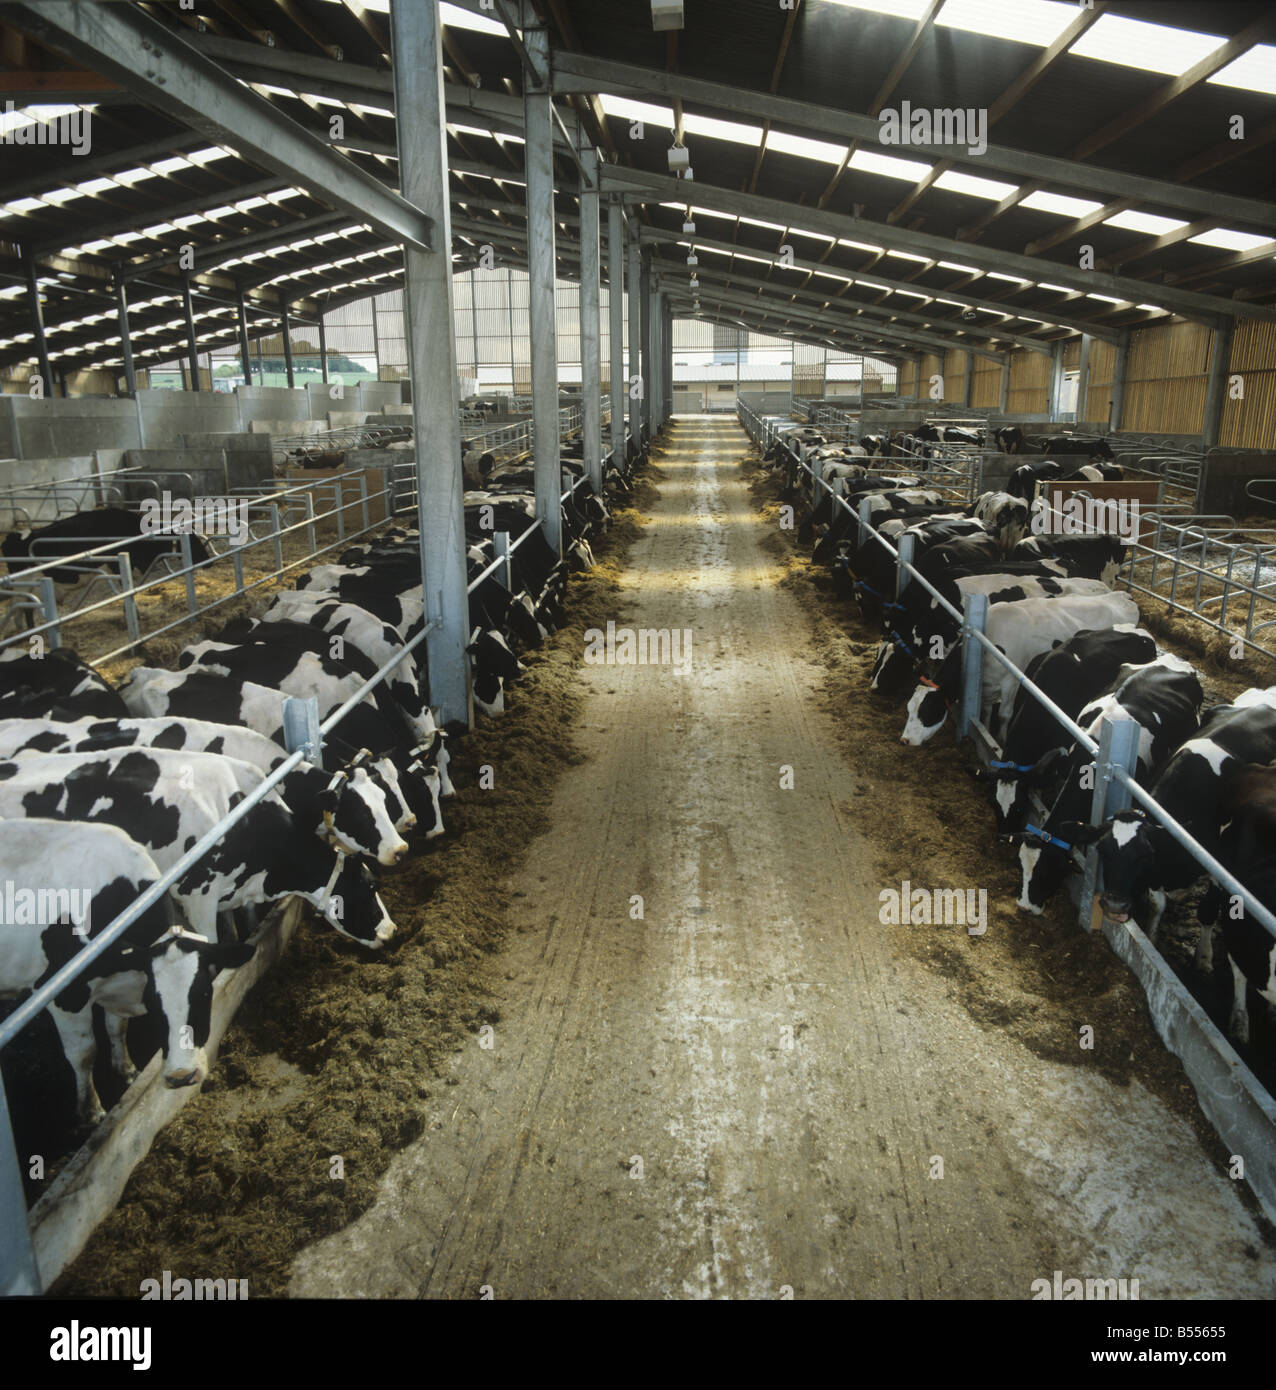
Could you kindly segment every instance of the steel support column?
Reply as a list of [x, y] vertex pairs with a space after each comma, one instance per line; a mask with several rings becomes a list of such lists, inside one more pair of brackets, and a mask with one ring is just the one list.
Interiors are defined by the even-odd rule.
[[286, 304], [282, 307], [280, 320], [281, 326], [281, 337], [282, 341], [287, 383], [289, 389], [295, 388], [295, 376], [291, 340], [291, 320], [288, 308]]
[[1060, 340], [1054, 346], [1049, 384], [1047, 404], [1047, 412], [1051, 419], [1057, 419], [1059, 412], [1059, 405], [1064, 372], [1063, 363], [1064, 344]]
[[639, 290], [640, 298], [639, 326], [640, 330], [641, 370], [643, 383], [642, 418], [650, 433], [654, 433], [655, 426], [652, 414], [653, 376], [652, 367], [652, 315], [651, 252], [649, 248], [640, 252]]
[[329, 380], [329, 372], [327, 360], [327, 347], [325, 315], [321, 312], [318, 321], [319, 352], [322, 381], [327, 384]]
[[1119, 431], [1122, 426], [1123, 403], [1130, 342], [1130, 335], [1128, 331], [1123, 332], [1116, 349], [1113, 372], [1112, 391], [1109, 415], [1109, 427], [1111, 431]]
[[53, 396], [53, 380], [39, 291], [39, 279], [33, 259], [27, 258], [24, 265], [26, 274], [28, 295], [35, 351], [42, 380], [42, 391], [47, 398]]
[[1000, 411], [1003, 415], [1008, 412], [1009, 404], [1010, 378], [1010, 358], [1008, 354], [1003, 360], [1001, 368], [999, 406]]
[[240, 354], [246, 385], [252, 386], [251, 355], [248, 332], [247, 311], [243, 292], [241, 288], [237, 294], [237, 318]]
[[664, 298], [665, 305], [664, 322], [665, 417], [667, 422], [671, 417], [673, 412], [673, 394], [674, 380], [673, 357], [673, 334], [674, 320], [669, 298], [666, 294]]
[[624, 236], [623, 209], [619, 195], [611, 195], [608, 201], [609, 328], [611, 418], [610, 425], [612, 451], [617, 464], [623, 464], [625, 433], [624, 330]]
[[116, 280], [117, 314], [121, 345], [125, 382], [125, 394], [130, 397], [136, 397], [137, 381], [132, 347], [126, 286], [124, 281], [117, 273]]
[[200, 391], [197, 335], [195, 326], [191, 290], [190, 276], [188, 272], [182, 276], [182, 299], [187, 337], [187, 348], [190, 376], [190, 390]]
[[1218, 444], [1224, 403], [1227, 391], [1234, 320], [1228, 318], [1216, 324], [1213, 331], [1203, 427], [1203, 445], [1208, 449]]
[[439, 709], [443, 722], [472, 722], [466, 649], [469, 631], [459, 407], [453, 331], [451, 241], [439, 5], [408, 0], [392, 0], [390, 15], [395, 92], [399, 111], [410, 111], [413, 119], [396, 122], [401, 196], [433, 220], [439, 252], [432, 253], [404, 245], [404, 305], [413, 413], [420, 557], [426, 620], [435, 624], [427, 639], [430, 704]]
[[963, 404], [965, 408], [970, 409], [973, 391], [974, 355], [969, 349], [964, 352], [965, 360], [965, 374]]
[[1086, 419], [1089, 378], [1089, 370], [1091, 343], [1090, 335], [1082, 333], [1078, 369], [1078, 379], [1077, 400], [1074, 421], [1079, 423]]
[[629, 414], [630, 432], [636, 449], [641, 450], [643, 446], [642, 422], [643, 418], [642, 336], [641, 261], [640, 246], [635, 238], [628, 241], [628, 363], [626, 373], [626, 385], [629, 398]]
[[[548, 89], [538, 88], [532, 71], [524, 71], [525, 140], [530, 356], [533, 414], [533, 451], [536, 512], [555, 555], [561, 554], [561, 473], [558, 422], [558, 371], [555, 296], [556, 263], [554, 210], [553, 123]], [[523, 31], [529, 56], [542, 73], [548, 73], [550, 48], [547, 29], [539, 27]]]
[[601, 495], [602, 485], [601, 377], [600, 262], [598, 171], [598, 153], [590, 144], [579, 150], [583, 168], [580, 180], [580, 288], [579, 309], [582, 377], [582, 430], [584, 467], [596, 491]]

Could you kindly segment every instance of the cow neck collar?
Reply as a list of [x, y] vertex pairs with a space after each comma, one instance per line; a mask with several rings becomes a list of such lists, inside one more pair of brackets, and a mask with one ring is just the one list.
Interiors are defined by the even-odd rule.
[[315, 904], [316, 908], [319, 912], [324, 913], [332, 898], [335, 885], [344, 868], [347, 853], [341, 846], [336, 846], [333, 867], [326, 883]]
[[951, 713], [952, 707], [951, 702], [940, 685], [930, 678], [922, 674], [919, 678], [919, 683], [939, 693], [944, 701], [946, 707]]

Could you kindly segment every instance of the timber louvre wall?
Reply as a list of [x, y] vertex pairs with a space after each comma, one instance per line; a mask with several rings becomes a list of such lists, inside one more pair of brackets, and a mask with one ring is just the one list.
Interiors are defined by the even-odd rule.
[[[428, 619], [397, 655], [381, 667], [320, 724], [316, 698], [285, 700], [286, 759], [140, 896], [0, 1023], [0, 1051], [116, 940], [230, 829], [304, 760], [322, 767], [322, 738], [420, 645], [439, 624]], [[38, 1265], [4, 1085], [0, 1078], [0, 1297], [43, 1293], [92, 1233], [90, 1229], [56, 1268], [43, 1270]], [[533, 533], [543, 530], [543, 519], [539, 517], [513, 541], [507, 532], [493, 532], [494, 560], [467, 585], [467, 596], [494, 574], [506, 588], [511, 587], [510, 563], [514, 553]], [[154, 1057], [81, 1148], [65, 1159], [67, 1169], [88, 1149], [104, 1144], [100, 1133], [128, 1108], [132, 1093], [142, 1087], [154, 1088], [159, 1080]], [[278, 928], [293, 897], [276, 904], [252, 938], [260, 951]], [[236, 972], [222, 971], [214, 982], [214, 1009]], [[560, 504], [569, 500], [589, 475], [583, 474], [560, 494]], [[615, 453], [609, 449], [601, 455], [604, 474]], [[154, 1132], [129, 1169], [148, 1151]], [[56, 1190], [56, 1181], [41, 1203]]]
[[[812, 495], [818, 483], [858, 523], [858, 527], [896, 558], [896, 597], [911, 583], [918, 583], [961, 625], [962, 697], [953, 713], [959, 740], [974, 733], [976, 753], [984, 762], [1001, 751], [979, 718], [982, 662], [989, 654], [1047, 711], [1065, 733], [1096, 759], [1097, 778], [1088, 823], [1098, 825], [1136, 799], [1223, 889], [1240, 898], [1247, 913], [1276, 939], [1276, 917], [1134, 781], [1139, 727], [1135, 720], [1103, 720], [1097, 745], [990, 641], [983, 630], [988, 606], [986, 595], [967, 596], [963, 611], [954, 607], [910, 564], [911, 544], [896, 548], [869, 523], [867, 507], [857, 514], [787, 443], [781, 442], [793, 478], [799, 469], [810, 477]], [[1181, 1060], [1204, 1114], [1231, 1154], [1244, 1158], [1244, 1177], [1268, 1219], [1276, 1220], [1276, 1103], [1134, 920], [1118, 923], [1102, 917], [1103, 935], [1142, 985], [1155, 1028], [1169, 1050]], [[736, 415], [753, 443], [766, 452], [790, 422], [779, 416], [761, 417], [740, 401]], [[1098, 879], [1098, 856], [1092, 847], [1084, 857], [1079, 914], [1081, 929], [1089, 929]]]

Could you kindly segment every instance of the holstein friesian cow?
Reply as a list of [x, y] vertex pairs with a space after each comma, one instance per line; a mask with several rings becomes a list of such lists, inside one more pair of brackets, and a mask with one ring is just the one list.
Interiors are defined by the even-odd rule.
[[1041, 452], [1050, 455], [1069, 456], [1082, 455], [1091, 460], [1097, 459], [1112, 460], [1113, 454], [1106, 440], [1101, 437], [1065, 434], [1045, 438], [1041, 445]]
[[956, 426], [940, 426], [924, 422], [913, 433], [913, 437], [926, 442], [941, 442], [972, 446], [980, 446], [984, 441], [984, 431]]
[[[96, 1051], [92, 1005], [103, 1008], [113, 1068], [126, 1083], [135, 1073], [124, 1042], [127, 1019], [149, 1013], [155, 1019], [165, 1058], [164, 1079], [171, 1088], [198, 1084], [209, 1072], [204, 1047], [208, 1039], [213, 977], [217, 970], [240, 967], [253, 956], [253, 944], [218, 944], [173, 927], [172, 899], [163, 894], [108, 949], [56, 995], [48, 1010], [74, 1076], [78, 1119], [93, 1124], [104, 1115], [92, 1078]], [[0, 997], [12, 997], [45, 983], [161, 877], [150, 853], [116, 826], [30, 818], [0, 820], [0, 874], [24, 909], [0, 932]]]
[[[904, 590], [895, 622], [878, 650], [869, 686], [875, 693], [892, 699], [913, 683], [915, 669], [924, 674], [943, 663], [960, 636], [960, 624], [927, 590], [915, 584]], [[931, 580], [945, 599], [960, 610], [967, 596], [983, 594], [990, 606], [1032, 598], [1053, 598], [1067, 595], [1107, 593], [1107, 587], [1097, 580], [1069, 578], [1030, 572], [1030, 566], [1012, 566], [1009, 573], [994, 563], [949, 571]]]
[[122, 699], [90, 665], [67, 648], [52, 649], [39, 656], [32, 656], [25, 646], [11, 646], [0, 652], [0, 712], [38, 716], [44, 708], [51, 711], [54, 705], [75, 709], [79, 714], [109, 716], [126, 713]]
[[[1033, 598], [993, 605], [988, 610], [986, 636], [1022, 672], [1032, 657], [1082, 630], [1136, 623], [1140, 613], [1127, 594], [1110, 593], [1087, 595], [1064, 595], [1054, 598]], [[954, 646], [933, 680], [923, 680], [908, 702], [908, 719], [900, 741], [916, 747], [930, 739], [945, 724], [950, 704], [960, 697], [961, 646]], [[990, 655], [985, 653], [982, 674], [981, 707], [984, 711], [1001, 710], [1008, 717], [1018, 682]]]
[[1028, 528], [1030, 516], [1028, 502], [1007, 492], [992, 491], [982, 494], [976, 501], [972, 510], [973, 516], [984, 524], [997, 540], [1003, 552], [1009, 552], [1024, 536]]
[[[1182, 744], [1147, 789], [1156, 802], [1207, 850], [1217, 856], [1221, 830], [1229, 811], [1222, 774], [1241, 763], [1269, 764], [1276, 760], [1276, 687], [1249, 690], [1231, 704], [1215, 706], [1202, 718], [1199, 734]], [[1130, 808], [1097, 828], [1076, 823], [1061, 827], [1062, 837], [1075, 844], [1096, 845], [1103, 874], [1102, 909], [1116, 922], [1134, 917], [1154, 941], [1169, 893], [1190, 886], [1203, 875], [1199, 867], [1166, 830], [1138, 808]], [[1204, 925], [1197, 945], [1197, 966], [1208, 971], [1212, 958], [1212, 931]]]
[[[286, 696], [275, 689], [196, 668], [178, 672], [138, 666], [121, 689], [130, 713], [139, 717], [196, 719], [245, 725], [284, 747], [283, 713]], [[403, 749], [394, 744], [388, 726], [382, 726], [382, 741], [352, 745], [343, 719], [339, 736], [326, 735], [325, 744], [345, 767], [353, 765], [361, 749], [370, 747], [375, 759], [367, 764], [369, 772], [380, 777], [389, 815], [399, 829], [405, 829], [405, 807], [418, 818], [418, 830], [431, 831], [440, 826], [438, 802], [439, 776], [431, 760], [439, 742], [437, 736], [415, 749]], [[339, 706], [340, 701], [318, 702], [321, 722]], [[367, 719], [380, 720], [376, 712], [359, 705], [355, 711]]]
[[[1084, 707], [1109, 688], [1121, 666], [1150, 663], [1156, 656], [1155, 640], [1147, 632], [1118, 625], [1110, 629], [1081, 630], [1062, 643], [1034, 657], [1025, 670], [1029, 682], [1074, 720]], [[1020, 829], [1029, 809], [1028, 792], [1031, 783], [1022, 780], [1034, 772], [1038, 758], [1059, 744], [1060, 729], [1054, 717], [1029, 692], [1026, 686], [1018, 690], [1001, 749], [1001, 759], [989, 764], [993, 779], [993, 803], [999, 831], [1005, 833]]]
[[[127, 538], [128, 542], [112, 553], [88, 558], [79, 564], [101, 571], [119, 572], [114, 557], [118, 553], [128, 553], [135, 579], [140, 579], [161, 555], [179, 555], [179, 543], [175, 533], [145, 529], [142, 513], [115, 507], [106, 507], [70, 515], [31, 530], [9, 532], [0, 543], [0, 551], [6, 558], [10, 574], [16, 574], [60, 556], [71, 556], [107, 543], [110, 539]], [[71, 585], [87, 577], [78, 566], [56, 566], [45, 573], [57, 583]], [[211, 558], [206, 544], [198, 534], [191, 533], [190, 545], [193, 562], [199, 563]]]
[[[0, 720], [0, 761], [40, 753], [94, 752], [127, 747], [145, 747], [215, 754], [248, 763], [266, 776], [288, 756], [277, 744], [248, 728], [194, 720], [158, 719], [95, 720], [90, 718], [68, 723], [25, 719]], [[409, 848], [389, 814], [385, 788], [372, 777], [363, 763], [330, 774], [304, 761], [285, 776], [278, 789], [299, 824], [349, 853], [366, 855], [384, 866], [399, 863]]]
[[[1218, 858], [1268, 911], [1276, 910], [1276, 768], [1236, 762], [1223, 772], [1224, 815], [1227, 819], [1220, 837]], [[1249, 1042], [1248, 986], [1252, 986], [1272, 1011], [1276, 1003], [1276, 941], [1263, 925], [1250, 917], [1242, 900], [1234, 899], [1215, 884], [1200, 912], [1203, 924], [1221, 915], [1221, 929], [1233, 980], [1233, 996], [1228, 1032], [1237, 1043]]]
[[1022, 451], [1025, 441], [1022, 429], [1016, 425], [997, 427], [994, 431], [994, 437], [999, 451], [1006, 454], [1016, 454]]
[[[250, 765], [213, 754], [129, 748], [82, 754], [40, 754], [0, 764], [0, 818], [45, 817], [57, 820], [113, 824], [144, 846], [161, 869], [168, 870], [264, 780]], [[170, 890], [193, 932], [210, 940], [217, 938], [217, 914], [297, 895], [307, 900], [339, 933], [376, 950], [394, 936], [395, 928], [365, 869], [299, 827], [279, 794], [269, 791]]]
[[1073, 534], [1061, 533], [1046, 533], [1027, 537], [1016, 544], [1008, 555], [1011, 560], [1050, 560], [1058, 563], [1068, 576], [1097, 578], [1109, 585], [1113, 584], [1126, 555], [1126, 544], [1119, 537], [1104, 533]]
[[[1165, 652], [1147, 664], [1121, 667], [1109, 690], [1082, 710], [1076, 722], [1091, 739], [1098, 743], [1103, 719], [1132, 719], [1140, 726], [1136, 779], [1143, 785], [1157, 774], [1177, 748], [1197, 730], [1204, 695], [1197, 673], [1187, 662]], [[1097, 776], [1094, 760], [1077, 744], [1068, 741], [1043, 754], [1030, 777], [1051, 808], [1039, 827], [1029, 823], [1012, 837], [1018, 842], [1021, 871], [1020, 909], [1039, 914], [1071, 868], [1071, 842], [1065, 838], [1063, 828], [1084, 821], [1092, 803]]]
[[[309, 625], [289, 621], [260, 624], [254, 628], [232, 626], [232, 631], [243, 633], [242, 641], [222, 638], [191, 643], [179, 654], [178, 669], [200, 668], [255, 681], [294, 696], [303, 685], [308, 693], [318, 694], [320, 689], [353, 691], [377, 674], [376, 663], [354, 646], [340, 643], [340, 658], [332, 655], [333, 643]], [[426, 725], [410, 720], [384, 681], [362, 698], [379, 712], [401, 743], [408, 744], [424, 736]]]

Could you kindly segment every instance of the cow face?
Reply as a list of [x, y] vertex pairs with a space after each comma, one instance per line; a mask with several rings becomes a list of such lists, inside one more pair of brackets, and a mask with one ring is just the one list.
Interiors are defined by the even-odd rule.
[[417, 828], [424, 831], [426, 838], [434, 838], [443, 833], [439, 798], [442, 791], [442, 780], [436, 763], [432, 760], [436, 749], [441, 750], [443, 736], [440, 732], [433, 740], [410, 753], [397, 752], [390, 754], [401, 794], [414, 815]]
[[885, 698], [896, 699], [906, 691], [913, 675], [913, 661], [894, 641], [884, 641], [879, 647], [870, 683], [873, 692]]
[[900, 740], [910, 746], [919, 746], [934, 736], [945, 723], [948, 715], [948, 703], [941, 690], [933, 683], [918, 684], [907, 704], [908, 718]]
[[[171, 1089], [199, 1084], [209, 1073], [204, 1049], [209, 1037], [214, 976], [218, 970], [238, 968], [251, 959], [255, 949], [254, 943], [224, 944], [210, 942], [200, 935], [177, 928], [145, 951], [137, 951], [135, 959], [145, 961], [146, 977], [142, 1003], [161, 1023], [161, 1037], [165, 1060], [165, 1082]], [[132, 948], [121, 955], [132, 957]]]
[[1069, 853], [1058, 844], [1049, 844], [1036, 835], [1024, 834], [1015, 838], [1020, 839], [1019, 856], [1021, 875], [1021, 891], [1017, 904], [1021, 910], [1040, 915], [1045, 905], [1056, 892], [1074, 867]]
[[376, 890], [376, 884], [366, 867], [357, 860], [338, 852], [329, 884], [311, 899], [317, 909], [339, 933], [372, 950], [380, 950], [395, 936], [396, 928]]
[[1065, 823], [1060, 829], [1060, 835], [1076, 844], [1097, 846], [1104, 887], [1099, 900], [1106, 915], [1116, 922], [1126, 922], [1140, 903], [1145, 902], [1156, 885], [1158, 877], [1157, 862], [1161, 831], [1147, 820], [1142, 811], [1131, 809], [1119, 813], [1102, 827], [1092, 827], [1076, 822]]
[[350, 772], [339, 772], [319, 799], [326, 831], [335, 846], [352, 853], [371, 855], [380, 865], [389, 866], [396, 864], [408, 853], [409, 847], [400, 835], [389, 812], [385, 792], [361, 765]]

